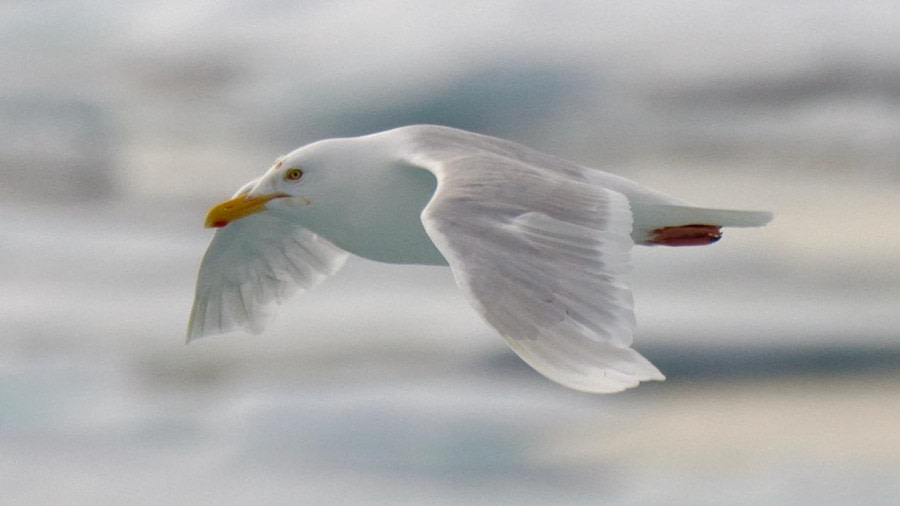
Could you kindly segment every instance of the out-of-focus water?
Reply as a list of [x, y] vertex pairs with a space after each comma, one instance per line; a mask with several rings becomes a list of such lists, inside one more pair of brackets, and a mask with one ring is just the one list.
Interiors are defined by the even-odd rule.
[[[593, 396], [567, 390], [540, 377], [519, 361], [464, 303], [445, 269], [387, 266], [356, 260], [330, 282], [284, 306], [275, 328], [261, 336], [237, 335], [182, 344], [194, 272], [206, 242], [196, 218], [203, 213], [190, 207], [99, 204], [31, 209], [4, 207], [6, 240], [15, 247], [4, 252], [2, 298], [3, 359], [0, 363], [0, 473], [5, 501], [18, 504], [176, 503], [361, 504], [597, 504], [748, 504], [771, 503], [845, 504], [858, 500], [889, 505], [900, 491], [896, 478], [900, 465], [900, 396], [896, 395], [900, 350], [871, 338], [814, 333], [793, 344], [745, 342], [729, 335], [708, 335], [704, 344], [680, 323], [639, 335], [639, 348], [669, 375], [669, 381], [614, 396]], [[717, 303], [698, 301], [695, 318]], [[749, 339], [749, 330], [733, 329]]]
[[[19, 504], [894, 504], [900, 499], [900, 275], [895, 258], [900, 246], [900, 42], [898, 2], [865, 3], [698, 2], [686, 9], [665, 3], [417, 2], [171, 2], [107, 4], [60, 0], [10, 3], [0, 8], [0, 62], [9, 70], [0, 81], [0, 488], [0, 503]], [[715, 247], [635, 250], [636, 347], [662, 369], [669, 379], [614, 396], [593, 396], [566, 390], [542, 378], [520, 362], [462, 299], [447, 269], [380, 265], [357, 259], [326, 284], [284, 305], [274, 326], [261, 336], [231, 335], [183, 345], [197, 267], [210, 235], [200, 227], [205, 208], [266, 168], [277, 155], [322, 136], [360, 134], [413, 122], [438, 122], [517, 140], [710, 206], [771, 209], [777, 219], [764, 229], [729, 231]]]

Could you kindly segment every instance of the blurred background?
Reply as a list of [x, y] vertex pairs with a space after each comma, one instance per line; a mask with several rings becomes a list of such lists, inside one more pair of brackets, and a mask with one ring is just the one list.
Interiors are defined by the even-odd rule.
[[[597, 1], [153, 1], [19, 0], [0, 5], [0, 382], [0, 500], [7, 504], [896, 504], [900, 497], [900, 113], [900, 1], [772, 1], [615, 2]], [[322, 286], [285, 304], [275, 325], [260, 336], [234, 334], [183, 345], [197, 267], [212, 234], [201, 225], [206, 209], [270, 166], [274, 158], [308, 142], [427, 121], [506, 138], [626, 177], [706, 206], [772, 210], [777, 218], [766, 228], [729, 230], [721, 243], [705, 248], [635, 250], [636, 347], [669, 377], [611, 397], [583, 394], [552, 384], [521, 363], [461, 298], [447, 269], [387, 266], [356, 259]]]

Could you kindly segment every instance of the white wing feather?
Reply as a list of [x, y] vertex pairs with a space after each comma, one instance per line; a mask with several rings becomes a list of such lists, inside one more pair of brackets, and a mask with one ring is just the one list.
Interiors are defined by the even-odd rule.
[[635, 321], [629, 284], [632, 215], [626, 198], [620, 193], [551, 172], [511, 158], [482, 153], [469, 156], [449, 157], [447, 161], [419, 159], [438, 176], [438, 189], [421, 216], [427, 232], [450, 265], [457, 283], [479, 312], [498, 331], [521, 358], [545, 376], [568, 387], [589, 392], [617, 392], [637, 385], [640, 381], [665, 379], [648, 360], [630, 348]]
[[339, 270], [346, 261], [348, 254], [310, 231], [272, 213], [258, 213], [238, 220], [225, 227], [218, 229], [204, 257], [199, 271], [194, 302], [187, 331], [187, 340], [228, 332], [239, 328], [256, 333], [261, 332], [271, 315], [271, 308], [299, 290], [308, 290]]

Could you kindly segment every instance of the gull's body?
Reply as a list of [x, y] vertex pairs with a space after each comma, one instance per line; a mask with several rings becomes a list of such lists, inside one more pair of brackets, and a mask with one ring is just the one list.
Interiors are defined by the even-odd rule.
[[347, 252], [384, 263], [450, 265], [455, 279], [471, 303], [525, 361], [547, 377], [572, 388], [594, 392], [612, 392], [664, 377], [652, 364], [630, 348], [635, 321], [627, 276], [630, 270], [629, 253], [633, 244], [693, 245], [715, 242], [722, 226], [761, 226], [771, 219], [769, 213], [702, 209], [612, 174], [580, 166], [508, 141], [444, 127], [422, 125], [407, 127], [362, 137], [321, 141], [299, 149], [282, 158], [261, 177], [245, 185], [233, 199], [212, 209], [206, 223], [219, 228], [201, 267], [188, 339], [239, 329], [261, 330], [267, 308], [298, 288], [309, 289], [342, 266]]

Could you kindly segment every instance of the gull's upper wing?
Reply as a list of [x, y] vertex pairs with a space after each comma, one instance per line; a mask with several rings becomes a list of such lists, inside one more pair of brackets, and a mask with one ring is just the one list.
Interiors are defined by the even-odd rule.
[[510, 157], [484, 151], [437, 158], [419, 157], [418, 164], [434, 172], [439, 182], [436, 193], [421, 215], [424, 227], [451, 267], [457, 284], [484, 318], [503, 335], [512, 349], [528, 364], [552, 380], [575, 389], [592, 392], [613, 392], [636, 386], [640, 381], [664, 379], [661, 373], [648, 361], [630, 347], [635, 323], [631, 293], [627, 281], [630, 264], [632, 214], [625, 196], [565, 173], [557, 172]]
[[269, 316], [271, 307], [297, 291], [310, 289], [341, 268], [347, 260], [347, 253], [310, 231], [272, 213], [262, 212], [245, 217], [217, 230], [200, 266], [196, 287], [196, 293], [187, 332], [188, 341], [209, 335], [219, 334], [240, 328], [253, 332], [260, 332]]

